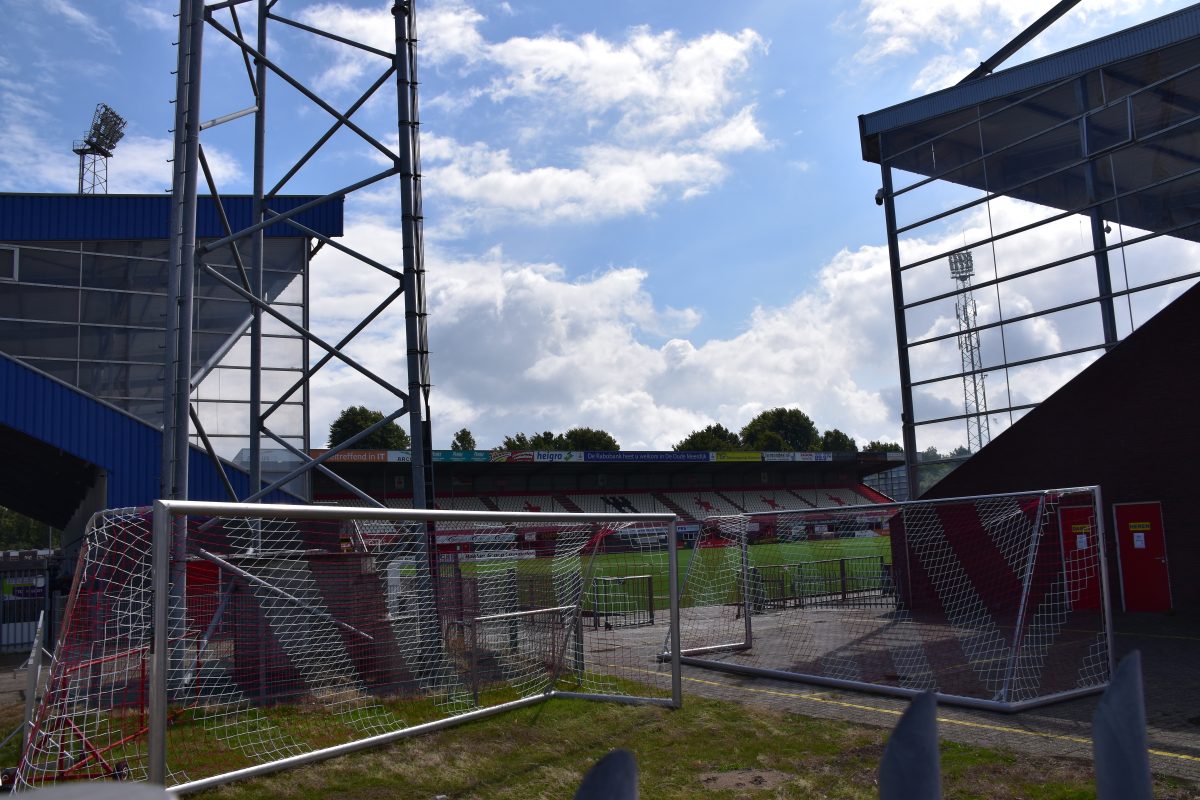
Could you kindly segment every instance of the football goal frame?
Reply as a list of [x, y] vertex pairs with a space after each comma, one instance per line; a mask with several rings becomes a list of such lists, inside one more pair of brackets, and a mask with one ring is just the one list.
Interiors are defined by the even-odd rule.
[[681, 581], [682, 664], [739, 674], [903, 697], [934, 691], [942, 703], [1011, 713], [1103, 691], [1115, 666], [1103, 510], [1099, 486], [853, 506], [823, 507], [707, 518], [692, 546]]
[[[23, 743], [16, 785], [25, 789], [81, 779], [147, 780], [180, 795], [370, 748], [561, 697], [678, 708], [682, 703], [675, 515], [448, 511], [161, 500], [149, 508], [114, 509], [96, 514], [84, 540], [49, 685]], [[593, 625], [592, 616], [624, 574], [640, 580], [652, 570], [660, 593], [638, 599], [658, 612], [658, 626]], [[663, 627], [669, 628], [672, 656], [663, 654]]]

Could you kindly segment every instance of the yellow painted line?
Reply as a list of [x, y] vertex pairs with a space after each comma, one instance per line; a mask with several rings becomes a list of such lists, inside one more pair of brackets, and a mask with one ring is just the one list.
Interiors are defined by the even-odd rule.
[[[735, 688], [739, 691], [789, 698], [857, 710], [872, 712], [887, 716], [900, 717], [905, 710], [890, 709], [833, 699], [825, 693], [802, 694], [777, 690], [743, 686], [732, 687], [730, 684], [687, 676], [683, 676], [681, 680], [700, 684], [723, 688]], [[1072, 743], [1092, 745], [1092, 738], [1035, 731], [1012, 727], [938, 716], [938, 722], [959, 727], [972, 728]], [[1147, 749], [1151, 755], [1192, 762], [1200, 763], [1200, 757], [1156, 749]], [[627, 667], [621, 667], [630, 671], [661, 675], [656, 671]]]

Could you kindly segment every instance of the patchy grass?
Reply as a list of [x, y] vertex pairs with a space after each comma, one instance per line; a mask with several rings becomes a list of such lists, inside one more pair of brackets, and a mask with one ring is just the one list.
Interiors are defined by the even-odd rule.
[[[354, 800], [384, 796], [420, 799], [446, 795], [450, 800], [571, 797], [587, 767], [615, 746], [631, 749], [639, 763], [641, 796], [647, 800], [820, 798], [854, 800], [877, 799], [876, 773], [886, 738], [885, 730], [691, 697], [680, 711], [561, 699], [315, 765], [213, 790], [197, 797], [213, 800], [295, 799], [325, 796]], [[1082, 800], [1095, 797], [1091, 765], [1085, 761], [1028, 756], [952, 743], [942, 744], [943, 782], [946, 800]], [[1177, 779], [1156, 781], [1155, 797], [1161, 800], [1196, 798], [1197, 786]]]

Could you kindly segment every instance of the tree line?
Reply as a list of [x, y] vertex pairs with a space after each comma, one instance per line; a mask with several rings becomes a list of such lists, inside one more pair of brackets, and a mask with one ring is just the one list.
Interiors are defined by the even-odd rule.
[[[674, 451], [804, 451], [859, 452], [856, 440], [836, 427], [820, 432], [810, 417], [801, 410], [780, 407], [761, 412], [736, 433], [719, 423], [694, 431], [672, 446]], [[586, 427], [574, 427], [562, 433], [547, 431], [530, 434], [520, 432], [507, 436], [492, 450], [509, 451], [620, 451], [620, 444], [608, 431]], [[352, 406], [343, 410], [330, 428], [328, 447], [336, 446], [384, 419], [383, 413], [360, 406]], [[361, 449], [405, 450], [411, 447], [409, 435], [393, 420], [355, 442], [354, 447]], [[465, 426], [453, 435], [451, 451], [476, 450], [476, 439]], [[863, 447], [863, 451], [902, 451], [901, 446], [894, 442], [873, 440]]]
[[[718, 422], [693, 432], [673, 446], [673, 450], [752, 451], [796, 451], [859, 452], [856, 440], [836, 427], [820, 432], [811, 418], [799, 409], [779, 407], [762, 412], [753, 418], [737, 434]], [[898, 443], [874, 440], [863, 447], [865, 451], [902, 451]]]

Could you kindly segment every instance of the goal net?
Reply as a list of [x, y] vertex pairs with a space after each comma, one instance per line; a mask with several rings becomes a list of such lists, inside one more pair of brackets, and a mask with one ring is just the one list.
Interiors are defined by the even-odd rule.
[[943, 701], [1012, 711], [1104, 688], [1111, 668], [1109, 614], [1097, 490], [1089, 488], [865, 506], [846, 506], [709, 518], [683, 559], [681, 591], [681, 649], [684, 663], [738, 672], [903, 695], [935, 690]]
[[[164, 783], [186, 792], [266, 769], [281, 760], [358, 747], [560, 695], [678, 704], [678, 665], [661, 659], [663, 635], [673, 617], [670, 586], [674, 533], [673, 515], [556, 515], [173, 503], [191, 516], [161, 516], [159, 534], [150, 508], [105, 511], [93, 518], [83, 546], [46, 691], [24, 745], [16, 784], [27, 787], [74, 779], [155, 779], [155, 744], [165, 755], [160, 770]], [[164, 641], [154, 642], [155, 609], [166, 620]], [[166, 540], [156, 565], [150, 543]]]

